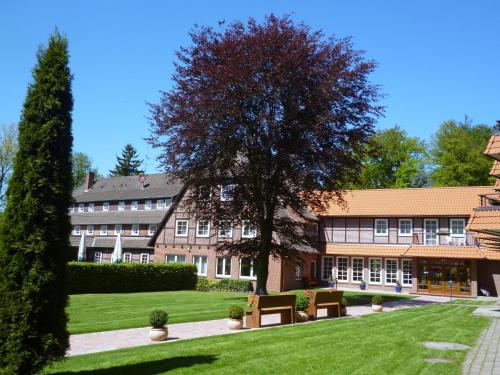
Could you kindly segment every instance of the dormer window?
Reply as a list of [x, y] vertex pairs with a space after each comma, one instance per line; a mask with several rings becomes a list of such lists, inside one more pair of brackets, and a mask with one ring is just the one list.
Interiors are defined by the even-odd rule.
[[103, 202], [102, 211], [106, 212], [109, 211], [109, 202]]
[[150, 200], [145, 200], [145, 204], [144, 209], [147, 210], [151, 210], [152, 208], [152, 201]]
[[107, 225], [101, 225], [100, 228], [100, 234], [103, 235], [107, 235], [108, 232]]
[[156, 208], [159, 209], [164, 209], [165, 203], [163, 199], [158, 199], [156, 204]]
[[118, 211], [124, 211], [125, 209], [125, 201], [119, 201], [118, 206]]
[[131, 210], [138, 210], [138, 201], [135, 200], [131, 202]]
[[69, 212], [72, 213], [75, 211], [75, 208], [72, 204], [69, 209]]
[[140, 232], [140, 228], [138, 224], [133, 224], [131, 228], [131, 235], [136, 236], [138, 236]]
[[87, 225], [86, 234], [89, 235], [93, 235], [94, 231], [94, 226], [92, 225]]
[[83, 203], [80, 203], [78, 206], [78, 212], [80, 213], [84, 212], [84, 207], [85, 207]]
[[94, 212], [94, 203], [88, 203], [88, 212]]

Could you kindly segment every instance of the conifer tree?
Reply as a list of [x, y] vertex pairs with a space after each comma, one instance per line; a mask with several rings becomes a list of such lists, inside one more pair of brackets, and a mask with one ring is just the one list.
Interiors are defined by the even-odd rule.
[[37, 63], [33, 71], [33, 82], [29, 85], [19, 125], [19, 144], [7, 193], [7, 205], [1, 230], [0, 265], [0, 374], [30, 374], [41, 370], [45, 364], [63, 358], [68, 346], [67, 318], [64, 311], [67, 303], [66, 278], [66, 264], [71, 226], [68, 211], [72, 198], [71, 152], [72, 148], [72, 117], [73, 99], [71, 89], [72, 76], [68, 64], [68, 40], [56, 31], [50, 36], [47, 48], [40, 48], [37, 54]]
[[144, 160], [139, 160], [137, 150], [130, 144], [126, 144], [123, 150], [121, 157], [116, 155], [117, 163], [114, 170], [110, 170], [110, 176], [131, 176], [139, 174], [144, 172], [140, 168], [140, 167]]

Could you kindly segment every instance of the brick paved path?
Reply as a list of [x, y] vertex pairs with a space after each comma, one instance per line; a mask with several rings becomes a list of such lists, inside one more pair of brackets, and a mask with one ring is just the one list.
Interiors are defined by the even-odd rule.
[[[463, 367], [463, 375], [500, 375], [500, 318], [493, 318], [490, 326], [482, 334], [474, 348], [469, 352]], [[497, 306], [500, 310], [500, 305]]]

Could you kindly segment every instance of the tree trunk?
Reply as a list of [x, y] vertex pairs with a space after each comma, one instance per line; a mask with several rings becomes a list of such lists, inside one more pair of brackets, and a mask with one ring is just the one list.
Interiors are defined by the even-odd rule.
[[256, 272], [257, 279], [255, 293], [257, 295], [268, 295], [267, 288], [268, 271], [269, 261], [269, 255], [267, 251], [264, 251], [255, 259], [254, 264]]

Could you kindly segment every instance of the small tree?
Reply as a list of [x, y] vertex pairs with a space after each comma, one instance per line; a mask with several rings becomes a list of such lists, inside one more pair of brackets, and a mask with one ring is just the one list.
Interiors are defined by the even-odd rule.
[[9, 180], [13, 170], [14, 159], [17, 149], [17, 124], [10, 124], [1, 126], [0, 143], [0, 208], [4, 208], [5, 204], [5, 195]]
[[68, 41], [56, 31], [50, 37], [47, 48], [41, 48], [36, 56], [38, 61], [33, 71], [33, 82], [29, 86], [19, 126], [19, 145], [7, 194], [7, 205], [1, 230], [0, 264], [0, 366], [4, 374], [30, 374], [38, 372], [46, 363], [63, 358], [68, 345], [67, 319], [65, 311], [67, 301], [66, 284], [66, 260], [70, 248], [69, 237], [71, 227], [68, 210], [72, 198], [71, 153], [72, 145], [71, 114], [73, 103], [71, 88], [71, 75], [68, 65]]
[[[220, 244], [217, 250], [252, 259], [257, 277], [256, 294], [266, 294], [269, 257], [293, 258], [297, 256], [296, 245], [306, 238], [299, 225], [285, 215], [277, 215], [285, 207], [290, 207], [302, 216], [307, 206], [322, 209], [334, 198], [341, 200], [341, 193], [347, 182], [356, 179], [360, 165], [358, 157], [382, 108], [373, 103], [379, 98], [378, 88], [368, 83], [368, 77], [375, 67], [374, 62], [365, 60], [361, 52], [354, 50], [349, 39], [325, 39], [320, 32], [312, 32], [304, 24], [296, 25], [287, 17], [268, 16], [262, 25], [251, 18], [247, 24], [235, 23], [221, 33], [205, 27], [191, 34], [193, 46], [181, 49], [174, 79], [175, 85], [171, 91], [164, 93], [160, 103], [152, 106], [152, 134], [149, 140], [152, 145], [162, 149], [161, 162], [164, 169], [182, 181], [193, 193], [186, 203], [196, 205], [196, 212], [221, 226], [247, 221], [256, 228], [257, 236], [251, 239]], [[224, 193], [222, 198], [220, 186], [225, 185]], [[320, 189], [325, 193], [315, 194]]]
[[75, 152], [72, 157], [72, 163], [73, 185], [75, 187], [79, 187], [85, 180], [86, 176], [88, 172], [93, 172], [98, 178], [99, 174], [98, 169], [92, 165], [92, 159], [86, 154], [82, 152]]
[[109, 171], [111, 176], [131, 176], [139, 174], [144, 172], [140, 168], [144, 160], [139, 160], [137, 150], [130, 144], [126, 144], [122, 152], [122, 156], [116, 156], [117, 160], [117, 163], [114, 169]]

